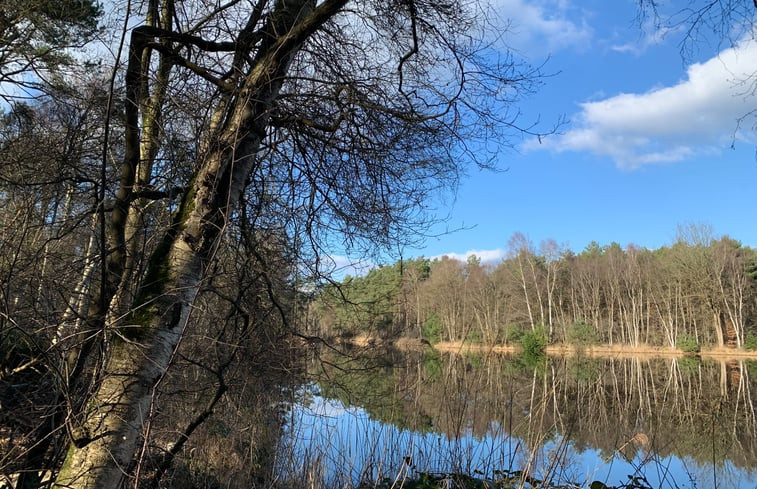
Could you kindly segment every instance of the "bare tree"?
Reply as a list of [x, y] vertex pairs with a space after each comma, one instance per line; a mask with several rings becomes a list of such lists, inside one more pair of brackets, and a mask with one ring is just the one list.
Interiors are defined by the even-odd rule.
[[[271, 238], [300, 255], [299, 272], [307, 265], [318, 274], [318, 257], [337, 243], [351, 251], [369, 252], [412, 237], [430, 221], [426, 208], [429, 195], [454, 187], [461, 166], [472, 162], [487, 166], [491, 155], [480, 142], [503, 141], [522, 130], [508, 111], [519, 95], [530, 90], [539, 72], [518, 64], [483, 34], [480, 21], [485, 14], [477, 3], [451, 4], [423, 0], [365, 1], [333, 0], [260, 0], [253, 2], [155, 2], [146, 3], [146, 23], [131, 30], [124, 84], [124, 147], [112, 200], [98, 203], [104, 227], [99, 288], [92, 288], [86, 320], [74, 333], [79, 340], [69, 356], [71, 396], [70, 446], [55, 483], [61, 487], [119, 487], [129, 477], [157, 385], [162, 382], [176, 355], [201, 291], [206, 290], [225, 239], [235, 239], [232, 223], [239, 222], [251, 227], [258, 247]], [[176, 194], [179, 202], [168, 227], [155, 226], [154, 218], [172, 209], [168, 198]], [[162, 179], [165, 172], [177, 167], [171, 187]]]

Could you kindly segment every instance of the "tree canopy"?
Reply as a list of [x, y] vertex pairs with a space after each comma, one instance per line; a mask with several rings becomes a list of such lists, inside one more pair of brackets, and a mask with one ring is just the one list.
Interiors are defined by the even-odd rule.
[[666, 347], [697, 351], [701, 347], [757, 348], [757, 252], [727, 237], [716, 239], [701, 227], [683, 227], [676, 243], [652, 251], [630, 245], [624, 248], [616, 243], [604, 246], [592, 241], [580, 254], [549, 246], [549, 240], [536, 249], [518, 232], [511, 241], [511, 253], [504, 261], [482, 265], [474, 259], [464, 262], [448, 258], [410, 260], [375, 269], [364, 276], [347, 279], [338, 287], [327, 287], [314, 297], [308, 318], [314, 329], [324, 335], [356, 335], [420, 338], [429, 341], [470, 342], [494, 347], [519, 340], [525, 333], [538, 332], [554, 343], [569, 343], [579, 346], [601, 343], [631, 347]]
[[7, 102], [18, 97], [34, 97], [40, 91], [61, 81], [61, 74], [57, 71], [74, 62], [66, 50], [70, 48], [81, 47], [97, 32], [98, 20], [101, 14], [100, 5], [94, 0], [5, 0], [0, 7], [0, 94]]

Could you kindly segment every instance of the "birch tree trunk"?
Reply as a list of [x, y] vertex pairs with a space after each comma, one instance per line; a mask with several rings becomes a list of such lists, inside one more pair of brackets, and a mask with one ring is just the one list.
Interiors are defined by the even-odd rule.
[[233, 102], [225, 106], [224, 125], [212, 140], [183, 196], [173, 224], [150, 259], [146, 276], [130, 313], [124, 322], [110, 327], [108, 331], [109, 358], [102, 378], [84, 416], [82, 433], [73, 441], [54, 487], [96, 488], [119, 487], [127, 474], [150, 401], [152, 391], [166, 370], [179, 343], [207, 265], [211, 261], [218, 238], [223, 233], [230, 211], [239, 200], [247, 177], [256, 162], [255, 156], [266, 133], [269, 110], [278, 94], [291, 59], [305, 39], [342, 8], [348, 0], [329, 0], [315, 8], [315, 0], [278, 0], [267, 29], [267, 36]]

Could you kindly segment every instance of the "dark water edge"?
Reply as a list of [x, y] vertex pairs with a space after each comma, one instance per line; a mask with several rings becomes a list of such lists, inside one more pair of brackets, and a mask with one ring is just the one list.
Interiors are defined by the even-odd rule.
[[386, 477], [412, 477], [424, 472], [456, 472], [488, 478], [503, 470], [525, 470], [541, 479], [587, 486], [595, 479], [614, 486], [628, 481], [628, 475], [643, 475], [653, 487], [754, 487], [757, 476], [757, 439], [753, 398], [756, 364], [745, 361], [704, 361], [694, 358], [672, 359], [525, 358], [516, 356], [475, 354], [461, 355], [427, 352], [387, 351], [380, 355], [337, 356], [312, 362], [311, 373], [317, 381], [302, 387], [289, 406], [277, 467], [283, 477], [309, 481], [316, 487], [355, 487], [361, 482], [374, 482]]

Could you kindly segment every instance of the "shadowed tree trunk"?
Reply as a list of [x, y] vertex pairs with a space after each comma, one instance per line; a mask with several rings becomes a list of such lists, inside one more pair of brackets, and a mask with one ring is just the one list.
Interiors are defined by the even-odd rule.
[[[346, 1], [328, 1], [314, 9], [314, 1], [304, 0], [287, 2], [282, 0], [278, 4], [268, 28], [267, 49], [261, 49], [238, 94], [228, 106], [223, 127], [208, 145], [208, 149], [183, 196], [172, 227], [151, 257], [144, 283], [135, 300], [133, 311], [121, 325], [109, 332], [111, 349], [104, 373], [93, 398], [87, 407], [80, 437], [74, 440], [56, 482], [56, 487], [118, 487], [127, 473], [148, 408], [153, 388], [160, 380], [176, 349], [218, 238], [226, 224], [231, 209], [238, 202], [267, 128], [270, 107], [279, 91], [290, 60], [306, 37], [343, 6]], [[139, 53], [132, 52], [131, 60], [138, 59]]]

